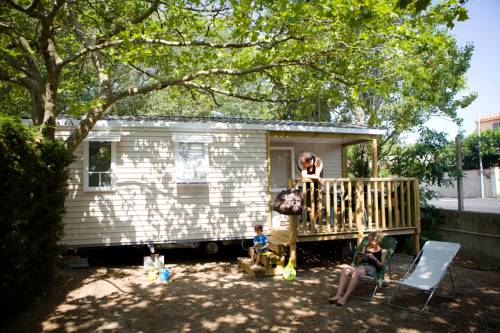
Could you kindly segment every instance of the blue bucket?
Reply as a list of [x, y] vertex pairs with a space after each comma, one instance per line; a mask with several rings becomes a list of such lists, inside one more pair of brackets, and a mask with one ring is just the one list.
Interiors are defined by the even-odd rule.
[[162, 281], [168, 281], [169, 279], [170, 274], [170, 270], [168, 269], [160, 269], [159, 271], [160, 275], [159, 273], [160, 279]]

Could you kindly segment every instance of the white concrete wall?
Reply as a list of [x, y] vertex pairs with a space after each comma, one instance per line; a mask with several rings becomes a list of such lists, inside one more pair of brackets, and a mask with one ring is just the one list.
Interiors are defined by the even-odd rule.
[[[488, 168], [483, 170], [484, 195], [488, 198], [500, 198], [500, 166]], [[464, 198], [481, 198], [480, 174], [480, 170], [464, 170], [463, 186]], [[455, 181], [451, 187], [431, 187], [438, 195], [440, 197], [457, 198], [457, 192], [456, 183]]]

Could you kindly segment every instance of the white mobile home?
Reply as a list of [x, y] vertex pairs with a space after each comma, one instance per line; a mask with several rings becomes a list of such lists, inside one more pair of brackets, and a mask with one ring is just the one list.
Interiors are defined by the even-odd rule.
[[[253, 226], [257, 223], [263, 224], [269, 233], [273, 225], [271, 203], [276, 192], [288, 186], [288, 180], [296, 177], [296, 156], [306, 150], [313, 152], [322, 158], [325, 164], [325, 177], [332, 180], [346, 176], [344, 151], [348, 145], [366, 141], [373, 142], [384, 131], [365, 127], [317, 123], [221, 118], [147, 117], [109, 117], [99, 121], [75, 153], [77, 158], [70, 167], [69, 190], [66, 202], [63, 243], [72, 247], [159, 243], [200, 242], [250, 238], [254, 236]], [[59, 123], [59, 136], [68, 135], [75, 122], [67, 119]], [[351, 190], [350, 181], [344, 191]], [[376, 167], [376, 156], [372, 164]], [[349, 219], [355, 217], [352, 211]]]

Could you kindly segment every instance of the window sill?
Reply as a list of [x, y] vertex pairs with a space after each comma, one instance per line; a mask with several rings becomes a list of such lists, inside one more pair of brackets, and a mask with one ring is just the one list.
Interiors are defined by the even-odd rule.
[[114, 188], [107, 187], [105, 188], [86, 188], [85, 187], [84, 192], [91, 192], [89, 193], [96, 192], [100, 192], [98, 193], [107, 192], [116, 192], [116, 189]]
[[207, 181], [176, 181], [177, 185], [207, 185], [210, 183]]

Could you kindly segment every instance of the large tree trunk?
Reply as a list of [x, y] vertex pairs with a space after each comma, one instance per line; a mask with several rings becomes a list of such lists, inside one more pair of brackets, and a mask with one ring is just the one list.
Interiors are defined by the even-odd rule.
[[45, 104], [44, 117], [43, 130], [42, 132], [45, 138], [51, 139], [55, 139], [56, 119], [57, 116], [55, 108], [57, 92], [58, 88], [58, 81], [60, 73], [56, 73], [55, 77], [51, 80], [45, 84]]
[[32, 108], [31, 109], [31, 118], [34, 126], [40, 126], [43, 124], [45, 112], [45, 98], [43, 92], [34, 91], [36, 92], [31, 91]]
[[32, 107], [31, 114], [32, 121], [37, 130], [44, 138], [53, 140], [55, 137], [56, 115], [55, 107], [57, 87], [57, 83], [51, 83], [45, 82], [38, 85], [45, 89], [37, 89], [31, 92]]

